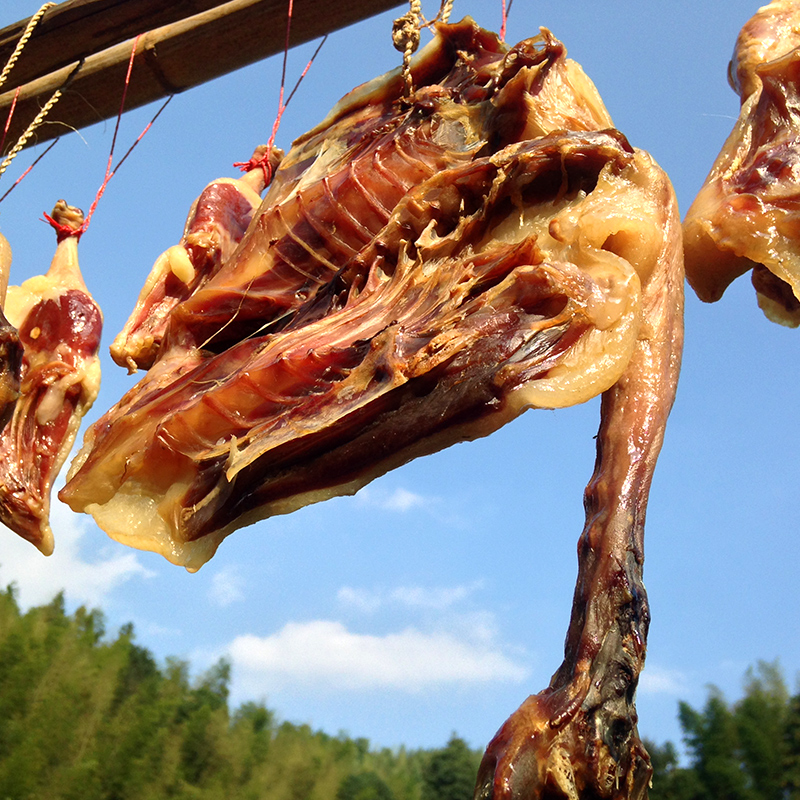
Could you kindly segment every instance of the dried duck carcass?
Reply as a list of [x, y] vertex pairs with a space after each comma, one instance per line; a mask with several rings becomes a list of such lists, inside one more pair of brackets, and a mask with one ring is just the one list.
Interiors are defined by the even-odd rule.
[[633, 696], [644, 657], [648, 612], [642, 577], [644, 513], [653, 470], [675, 391], [682, 339], [682, 251], [675, 199], [670, 183], [651, 158], [617, 133], [593, 85], [548, 30], [511, 48], [469, 20], [437, 27], [435, 38], [411, 63], [411, 95], [399, 70], [356, 89], [283, 157], [265, 198], [233, 254], [169, 312], [152, 365], [139, 383], [90, 429], [60, 496], [76, 510], [89, 512], [111, 536], [196, 570], [211, 557], [223, 538], [246, 523], [357, 489], [390, 468], [453, 443], [489, 434], [528, 408], [557, 408], [603, 394], [597, 464], [586, 497], [587, 521], [580, 547], [580, 570], [565, 661], [548, 689], [527, 701], [500, 731], [484, 758], [477, 795], [482, 798], [549, 796], [643, 796], [650, 764], [636, 734]]
[[57, 232], [57, 248], [48, 272], [8, 288], [5, 314], [17, 332], [22, 346], [19, 393], [10, 416], [0, 435], [0, 521], [48, 555], [53, 551], [53, 535], [49, 523], [50, 497], [52, 485], [69, 453], [83, 417], [96, 399], [100, 382], [99, 347], [103, 316], [85, 286], [78, 263], [77, 247], [83, 216], [80, 210], [59, 200], [50, 219]]
[[214, 275], [235, 251], [261, 201], [261, 195], [282, 154], [277, 148], [268, 153], [263, 146], [256, 149], [249, 163], [250, 167], [240, 179], [220, 178], [208, 184], [191, 207], [180, 243], [169, 248], [157, 259], [143, 287], [134, 312], [111, 346], [110, 350], [113, 360], [133, 372], [151, 367], [158, 356], [171, 312], [183, 300], [189, 297]]
[[12, 258], [12, 251], [6, 238], [0, 233], [0, 429], [4, 427], [13, 412], [14, 404], [19, 396], [22, 349], [17, 330], [8, 321], [3, 312], [5, 305], [9, 274]]
[[800, 105], [800, 6], [791, 0], [775, 0], [761, 8], [744, 26], [738, 36], [728, 78], [742, 100], [739, 118], [684, 220], [687, 278], [701, 300], [716, 302], [734, 279], [750, 270], [760, 307], [771, 320], [790, 327], [800, 326]]

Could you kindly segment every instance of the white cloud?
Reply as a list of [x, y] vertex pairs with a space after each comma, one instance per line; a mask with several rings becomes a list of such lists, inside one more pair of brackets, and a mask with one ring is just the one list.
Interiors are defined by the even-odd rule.
[[442, 611], [450, 608], [466, 598], [483, 584], [479, 581], [471, 584], [452, 587], [438, 587], [402, 586], [389, 591], [372, 591], [364, 589], [357, 589], [347, 586], [341, 588], [337, 594], [338, 601], [344, 605], [351, 606], [362, 612], [373, 613], [387, 603], [413, 609], [420, 609]]
[[411, 628], [381, 636], [354, 633], [337, 621], [318, 620], [305, 623], [289, 623], [275, 634], [265, 637], [246, 635], [235, 637], [227, 651], [232, 659], [239, 691], [257, 694], [287, 686], [314, 685], [336, 690], [389, 689], [415, 691], [450, 684], [462, 685], [501, 680], [519, 682], [527, 676], [527, 669], [512, 661], [490, 642], [465, 640], [447, 632], [427, 633]]
[[212, 577], [209, 592], [211, 600], [221, 607], [226, 607], [235, 602], [241, 601], [245, 599], [245, 594], [243, 588], [244, 583], [242, 577], [234, 567], [226, 567], [221, 569]]
[[373, 613], [379, 609], [383, 602], [383, 597], [378, 593], [346, 586], [339, 589], [337, 593], [337, 600], [343, 605], [352, 607], [362, 612]]
[[385, 500], [383, 505], [385, 509], [401, 512], [405, 512], [425, 504], [425, 500], [422, 496], [402, 488], [396, 488]]
[[665, 694], [675, 696], [680, 696], [688, 691], [689, 685], [685, 675], [680, 670], [674, 670], [647, 665], [641, 674], [638, 686], [639, 692], [645, 694]]
[[408, 607], [441, 610], [448, 608], [467, 597], [472, 592], [480, 586], [480, 582], [467, 586], [425, 588], [421, 587], [399, 587], [393, 590], [390, 595], [392, 599]]
[[383, 510], [404, 513], [413, 509], [426, 506], [429, 501], [423, 496], [400, 487], [390, 492], [374, 487], [366, 487], [357, 492], [356, 499], [362, 504]]
[[[153, 574], [138, 562], [136, 552], [122, 551], [111, 545], [104, 534], [94, 527], [88, 518], [79, 517], [62, 504], [56, 501], [51, 512], [51, 525], [54, 531], [55, 551], [51, 557], [45, 557], [32, 545], [1, 525], [0, 531], [3, 541], [0, 553], [0, 581], [4, 585], [16, 583], [20, 605], [25, 608], [49, 602], [59, 591], [64, 590], [69, 601], [93, 607], [103, 606], [108, 595], [117, 587], [135, 577], [148, 577]], [[81, 551], [82, 542], [89, 533], [100, 541], [101, 546], [92, 559], [86, 559]]]

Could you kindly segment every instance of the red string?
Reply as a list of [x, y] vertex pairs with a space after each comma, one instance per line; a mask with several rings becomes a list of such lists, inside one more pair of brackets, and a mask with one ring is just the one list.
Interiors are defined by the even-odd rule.
[[82, 226], [75, 228], [67, 224], [57, 222], [55, 219], [45, 212], [43, 212], [44, 219], [55, 229], [57, 236], [57, 243], [71, 236], [75, 236], [79, 239], [82, 232]]
[[245, 171], [259, 167], [263, 170], [265, 185], [269, 186], [272, 176], [272, 168], [269, 162], [269, 157], [272, 151], [277, 132], [285, 107], [283, 99], [285, 90], [285, 79], [289, 47], [291, 24], [293, 13], [293, 0], [289, 0], [282, 69], [278, 109], [271, 135], [263, 155], [259, 160], [246, 162], [237, 162], [233, 165]]
[[501, 40], [505, 42], [508, 13], [509, 14], [513, 0], [509, 0], [507, 7], [506, 4], [506, 0], [501, 0], [502, 6], [501, 15], [502, 13], [502, 21], [499, 35]]
[[311, 66], [328, 38], [328, 34], [325, 34], [311, 57], [288, 97], [285, 104], [284, 109], [288, 106], [296, 92], [302, 81], [306, 76]]
[[284, 52], [283, 59], [278, 109], [269, 140], [260, 158], [256, 159], [252, 158], [247, 162], [234, 162], [233, 166], [245, 172], [258, 168], [262, 169], [266, 187], [270, 184], [272, 177], [272, 166], [269, 161], [274, 145], [278, 129], [283, 115], [288, 105], [321, 49], [327, 39], [327, 34], [323, 37], [299, 78], [286, 101], [284, 102], [285, 83], [288, 53], [289, 49], [291, 24], [293, 12], [293, 0], [289, 0]]
[[105, 191], [110, 180], [113, 175], [112, 166], [115, 146], [122, 115], [124, 108], [126, 96], [129, 85], [135, 56], [138, 43], [141, 35], [138, 35], [134, 40], [128, 66], [119, 110], [114, 131], [104, 179], [86, 216], [83, 223], [78, 230], [72, 234], [79, 238], [83, 234], [88, 227], [92, 216], [99, 202]]
[[117, 171], [140, 142], [163, 111], [172, 99], [172, 94], [164, 102], [153, 117], [148, 123], [111, 172], [109, 176], [109, 180], [114, 176]]
[[0, 198], [1, 203], [10, 193], [30, 172], [39, 162], [57, 143], [60, 137], [58, 137], [52, 141], [49, 145], [30, 165], [16, 180], [12, 185]]
[[8, 114], [3, 133], [2, 140], [0, 140], [0, 151], [3, 150], [8, 132], [10, 128], [11, 121], [14, 113], [21, 87], [18, 86], [15, 91], [14, 96]]

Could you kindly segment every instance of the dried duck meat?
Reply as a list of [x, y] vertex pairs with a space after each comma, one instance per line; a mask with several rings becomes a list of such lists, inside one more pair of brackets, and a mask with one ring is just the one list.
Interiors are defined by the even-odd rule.
[[[288, 351], [289, 336], [299, 350], [325, 347], [317, 340], [304, 341], [318, 325], [324, 339], [339, 313], [346, 313], [381, 272], [373, 262], [410, 235], [405, 229], [421, 202], [427, 210], [425, 238], [445, 238], [444, 223], [435, 219], [456, 201], [456, 242], [465, 253], [476, 248], [475, 234], [464, 220], [478, 215], [494, 180], [509, 195], [504, 202], [519, 205], [508, 171], [532, 160], [531, 154], [516, 153], [521, 146], [556, 129], [593, 130], [610, 127], [611, 120], [591, 83], [548, 31], [511, 49], [467, 19], [445, 27], [411, 65], [416, 90], [410, 101], [402, 98], [403, 82], [398, 70], [361, 87], [343, 99], [319, 126], [301, 138], [282, 160], [265, 199], [233, 255], [170, 312], [153, 366], [136, 387], [93, 428], [63, 498], [78, 507], [106, 505], [109, 477], [128, 457], [109, 443], [125, 429], [145, 426], [129, 446], [140, 451], [156, 403], [172, 403], [176, 423], [183, 403], [203, 403], [196, 413], [203, 417], [213, 397], [202, 398], [223, 375], [245, 369], [244, 382], [226, 378], [225, 385], [238, 392], [250, 382], [247, 363], [273, 342], [271, 352]], [[178, 523], [175, 533], [160, 533], [141, 540], [135, 525], [125, 538], [160, 551], [177, 561], [197, 566], [212, 554], [226, 527], [238, 516], [232, 503], [218, 498], [227, 510], [215, 512], [204, 525], [197, 499], [193, 519]], [[249, 433], [232, 447], [247, 453], [236, 458], [237, 465], [254, 456], [258, 414], [266, 413], [270, 404], [254, 400], [251, 412], [241, 400], [234, 428], [213, 440]], [[271, 405], [282, 409], [285, 380], [266, 372], [263, 379], [277, 382], [268, 392], [277, 398]], [[312, 384], [300, 386], [310, 364], [300, 361], [294, 394], [317, 393]], [[480, 187], [462, 197], [450, 184], [465, 170], [459, 181]], [[375, 303], [396, 302], [393, 296], [375, 295]], [[301, 404], [293, 413], [311, 416], [311, 409]], [[506, 164], [499, 172], [491, 165], [493, 156]], [[369, 313], [397, 316], [392, 308]], [[133, 465], [129, 462], [123, 473], [133, 479]], [[346, 338], [341, 349], [357, 351]], [[179, 481], [175, 481], [170, 496], [177, 498]], [[222, 513], [232, 516], [219, 528]], [[103, 485], [102, 501], [93, 493]], [[484, 212], [482, 226], [493, 224]], [[278, 363], [292, 364], [287, 354]], [[118, 342], [131, 338], [124, 331]]]
[[258, 148], [249, 162], [251, 166], [240, 179], [221, 178], [207, 185], [190, 209], [181, 243], [168, 248], [156, 261], [141, 292], [134, 312], [109, 349], [114, 360], [131, 371], [152, 366], [160, 350], [170, 313], [180, 302], [190, 296], [216, 273], [220, 266], [226, 263], [240, 242], [255, 212], [259, 207], [268, 176], [278, 165], [282, 152], [276, 149], [267, 156], [264, 148]]
[[729, 72], [730, 82], [741, 98], [741, 115], [684, 220], [687, 279], [703, 301], [717, 301], [733, 280], [751, 269], [760, 307], [770, 319], [793, 328], [800, 325], [800, 194], [797, 189], [800, 178], [800, 6], [792, 0], [775, 0], [756, 12], [739, 33]]
[[564, 663], [546, 691], [528, 700], [499, 732], [484, 758], [476, 796], [485, 800], [540, 796], [643, 797], [650, 763], [636, 733], [633, 697], [643, 661], [649, 613], [642, 578], [644, 516], [650, 482], [675, 390], [682, 342], [682, 257], [680, 229], [672, 186], [657, 165], [616, 131], [592, 84], [549, 32], [511, 48], [469, 21], [439, 26], [433, 42], [412, 63], [414, 94], [405, 98], [399, 70], [358, 88], [288, 152], [236, 252], [204, 283], [170, 311], [155, 361], [141, 381], [90, 429], [61, 496], [74, 510], [87, 511], [113, 537], [196, 570], [211, 557], [224, 537], [245, 524], [357, 489], [386, 470], [459, 441], [487, 435], [529, 407], [554, 408], [576, 404], [603, 393], [597, 464], [587, 493], [578, 585]]
[[48, 555], [53, 551], [53, 536], [49, 524], [50, 494], [52, 485], [71, 448], [82, 418], [94, 401], [99, 390], [100, 372], [98, 355], [102, 318], [83, 281], [78, 264], [76, 234], [84, 220], [81, 211], [60, 201], [53, 210], [52, 222], [58, 233], [56, 252], [47, 274], [30, 278], [20, 286], [9, 287], [6, 308], [8, 319], [18, 331], [23, 350], [21, 368], [20, 394], [10, 419], [0, 435], [0, 521]]
[[[268, 193], [234, 258], [221, 265], [214, 275], [171, 313], [166, 337], [182, 347], [189, 343], [219, 351], [253, 333], [280, 326], [298, 307], [308, 301], [381, 232], [399, 201], [409, 190], [443, 170], [472, 160], [477, 154], [558, 129], [591, 130], [610, 127], [612, 123], [595, 90], [578, 65], [564, 58], [564, 46], [547, 33], [510, 51], [495, 36], [467, 22], [447, 27], [447, 35], [436, 37], [411, 67], [417, 89], [411, 103], [401, 103], [403, 83], [399, 71], [364, 85], [343, 99], [320, 125], [300, 138], [282, 161]], [[532, 106], [521, 116], [520, 105]]]
[[3, 313], [8, 285], [8, 278], [12, 256], [11, 249], [6, 238], [0, 233], [0, 431], [4, 427], [13, 412], [14, 404], [19, 396], [20, 374], [22, 355], [22, 349], [17, 331], [8, 321]]

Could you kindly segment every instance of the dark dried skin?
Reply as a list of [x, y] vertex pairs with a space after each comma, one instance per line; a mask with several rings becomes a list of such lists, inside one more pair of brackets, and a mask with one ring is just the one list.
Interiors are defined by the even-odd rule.
[[22, 361], [22, 348], [17, 330], [10, 324], [0, 309], [0, 430], [5, 426], [13, 413], [14, 405], [19, 397], [20, 385], [20, 373]]
[[[210, 281], [174, 310], [168, 334], [182, 345], [209, 346], [219, 351], [247, 335], [276, 327], [324, 286], [366, 246], [388, 222], [396, 205], [410, 189], [445, 169], [466, 163], [488, 148], [493, 152], [506, 144], [559, 129], [586, 130], [612, 126], [601, 104], [567, 102], [584, 88], [563, 86], [564, 47], [546, 32], [510, 50], [494, 35], [467, 20], [449, 27], [413, 65], [415, 91], [409, 103], [402, 103], [403, 85], [399, 76], [374, 88], [369, 83], [349, 95], [318, 128], [298, 140], [280, 166], [267, 195], [238, 252]], [[534, 111], [519, 118], [522, 95]], [[581, 110], [573, 113], [552, 114], [552, 107]]]
[[644, 660], [650, 614], [642, 576], [645, 511], [653, 473], [677, 385], [682, 345], [682, 264], [677, 207], [667, 182], [661, 186], [664, 215], [664, 243], [657, 270], [643, 287], [642, 308], [645, 322], [629, 365], [617, 383], [603, 394], [595, 471], [585, 493], [586, 524], [578, 546], [579, 571], [563, 662], [547, 689], [528, 698], [501, 728], [487, 749], [478, 776], [475, 800], [528, 800], [532, 798], [646, 798], [651, 773], [650, 760], [636, 732], [635, 691]]
[[20, 373], [22, 357], [22, 349], [17, 331], [7, 320], [2, 310], [5, 304], [7, 286], [12, 256], [11, 249], [5, 237], [0, 233], [0, 430], [5, 426], [13, 412], [14, 405], [19, 395]]
[[[487, 250], [478, 259], [463, 243], [479, 241], [514, 194], [533, 190], [542, 204], [560, 189], [573, 195], [593, 185], [608, 160], [630, 161], [630, 154], [611, 136], [540, 140], [502, 158], [482, 159], [434, 178], [403, 199], [396, 220], [360, 258], [370, 267], [365, 286], [316, 323], [291, 325], [279, 335], [249, 339], [147, 396], [140, 392], [111, 413], [108, 428], [102, 420], [90, 455], [61, 496], [71, 504], [104, 503], [114, 495], [112, 484], [101, 495], [87, 478], [95, 467], [116, 460], [125, 481], [163, 476], [152, 492], [160, 495], [187, 477], [186, 495], [173, 501], [183, 511], [174, 522], [178, 538], [188, 542], [212, 534], [252, 511], [267, 515], [273, 506], [303, 492], [325, 491], [369, 473], [371, 477], [407, 459], [406, 448], [437, 450], [444, 444], [425, 444], [433, 434], [460, 422], [483, 419], [480, 432], [498, 427], [510, 417], [504, 399], [517, 387], [546, 373], [591, 324], [579, 311], [591, 287], [584, 275], [577, 279], [558, 264], [542, 264], [533, 238]], [[435, 218], [443, 234], [417, 257], [406, 250], [408, 240], [420, 243], [424, 229]], [[402, 407], [422, 393], [426, 396], [424, 411], [428, 427]], [[243, 462], [246, 468], [236, 478], [233, 498], [232, 461]], [[390, 434], [383, 415], [398, 419], [400, 428]], [[375, 450], [376, 431], [381, 437], [381, 457]], [[462, 211], [482, 199], [471, 216]], [[88, 486], [91, 494], [81, 497], [81, 483]], [[466, 407], [455, 400], [462, 391]]]
[[682, 253], [674, 193], [660, 169], [614, 129], [593, 86], [548, 32], [508, 50], [492, 35], [467, 22], [439, 27], [437, 39], [412, 63], [415, 95], [405, 103], [399, 71], [355, 90], [287, 154], [257, 215], [234, 255], [210, 280], [171, 311], [166, 338], [148, 375], [90, 429], [60, 497], [76, 510], [88, 511], [110, 535], [196, 570], [211, 557], [224, 537], [246, 523], [357, 489], [390, 468], [458, 441], [487, 435], [529, 407], [561, 408], [604, 393], [595, 473], [586, 493], [587, 521], [580, 547], [580, 569], [564, 663], [546, 691], [528, 700], [500, 731], [485, 756], [476, 796], [482, 799], [644, 797], [651, 768], [637, 734], [634, 695], [645, 652], [648, 612], [642, 578], [644, 514], [650, 482], [675, 388], [682, 340]]
[[48, 274], [30, 279], [20, 287], [10, 287], [7, 310], [18, 329], [22, 349], [20, 396], [14, 407], [12, 417], [0, 435], [0, 521], [49, 556], [53, 549], [53, 536], [49, 524], [50, 495], [51, 487], [73, 443], [81, 419], [95, 399], [99, 385], [98, 351], [102, 324], [101, 314], [85, 287], [77, 263], [77, 242], [67, 231], [77, 231], [83, 219], [81, 212], [59, 201], [51, 217], [61, 228], [56, 252]]
[[800, 6], [793, 0], [776, 0], [760, 9], [740, 32], [730, 69], [731, 82], [743, 101], [738, 121], [687, 214], [684, 224], [687, 279], [703, 301], [717, 301], [732, 280], [752, 269], [759, 304], [770, 319], [795, 328], [800, 322], [800, 197], [797, 188], [800, 183]]

